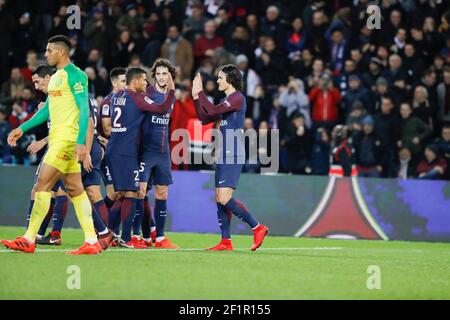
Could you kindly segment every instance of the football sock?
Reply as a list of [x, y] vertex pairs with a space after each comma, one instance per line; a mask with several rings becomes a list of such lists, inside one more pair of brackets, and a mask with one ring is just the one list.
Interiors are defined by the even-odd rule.
[[100, 202], [103, 202], [103, 200], [100, 201], [96, 202], [93, 206], [93, 210], [92, 215], [94, 228], [96, 229], [98, 233], [103, 233], [109, 229], [107, 227], [100, 215], [99, 210]]
[[111, 200], [108, 196], [107, 194], [104, 198], [104, 202], [108, 209], [111, 209], [112, 205], [113, 207], [114, 201], [115, 200]]
[[163, 237], [164, 235], [164, 231], [165, 223], [167, 215], [167, 200], [160, 200], [156, 199], [155, 202], [155, 207], [154, 212], [155, 216], [156, 228], [156, 237]]
[[75, 211], [77, 217], [85, 236], [85, 242], [92, 244], [97, 242], [97, 237], [95, 233], [93, 222], [92, 213], [92, 209], [91, 204], [89, 200], [85, 191], [84, 191], [79, 195], [71, 198]]
[[219, 203], [217, 203], [217, 209], [218, 207], [217, 215], [220, 228], [221, 232], [222, 239], [231, 239], [230, 229], [231, 221], [231, 217], [229, 217], [227, 211], [228, 211], [226, 207]]
[[137, 200], [138, 199], [134, 198], [125, 197], [122, 203], [121, 212], [122, 231], [121, 238], [123, 241], [128, 242], [131, 240], [131, 234], [134, 216], [136, 211], [136, 206]]
[[120, 232], [120, 222], [121, 208], [123, 200], [123, 196], [121, 198], [116, 200], [110, 210], [108, 222], [109, 222], [109, 227], [117, 236]]
[[68, 198], [65, 194], [64, 196], [57, 196], [56, 199], [54, 208], [53, 223], [52, 231], [54, 231], [61, 232], [63, 224], [67, 214], [68, 206]]
[[133, 235], [135, 235], [139, 236], [141, 231], [141, 223], [143, 219], [144, 211], [144, 199], [137, 199], [136, 211], [135, 214], [133, 224]]
[[35, 192], [35, 199], [31, 214], [30, 219], [29, 225], [26, 232], [24, 236], [26, 239], [32, 243], [35, 241], [36, 235], [50, 207], [51, 197], [51, 192]]
[[101, 218], [103, 222], [106, 226], [108, 225], [108, 221], [109, 211], [104, 201], [105, 200], [99, 200], [99, 201], [93, 204], [94, 209], [98, 214]]
[[[148, 196], [145, 196], [143, 203], [144, 208], [143, 213], [142, 219], [141, 220], [142, 234], [143, 238], [147, 239], [151, 237], [151, 223], [153, 219], [152, 220], [151, 213], [151, 208], [148, 200]], [[153, 223], [154, 225], [154, 220]]]
[[245, 205], [238, 200], [233, 199], [232, 197], [224, 206], [228, 209], [235, 215], [240, 219], [246, 222], [251, 228], [255, 228], [258, 224], [258, 223], [245, 206]]
[[55, 198], [51, 198], [50, 206], [46, 215], [43, 220], [41, 225], [38, 231], [38, 235], [45, 235], [46, 231], [47, 228], [49, 224], [53, 214], [55, 202]]
[[30, 202], [27, 215], [27, 219], [26, 228], [28, 228], [29, 223], [31, 215], [32, 209], [34, 204], [34, 200], [30, 200]]

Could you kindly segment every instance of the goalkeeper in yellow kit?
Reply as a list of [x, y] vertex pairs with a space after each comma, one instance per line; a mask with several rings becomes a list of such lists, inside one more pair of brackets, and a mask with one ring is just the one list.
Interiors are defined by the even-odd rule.
[[50, 206], [51, 194], [51, 189], [58, 179], [62, 179], [73, 204], [77, 217], [84, 232], [85, 243], [78, 249], [67, 254], [96, 254], [102, 251], [97, 239], [93, 225], [91, 205], [82, 184], [80, 163], [86, 155], [85, 141], [89, 118], [87, 78], [86, 74], [70, 62], [69, 54], [71, 45], [68, 38], [59, 34], [49, 39], [45, 55], [50, 66], [55, 66], [58, 71], [51, 77], [48, 87], [48, 97], [43, 107], [29, 120], [13, 131], [8, 136], [8, 144], [15, 146], [18, 139], [28, 130], [50, 119], [51, 125], [49, 135], [49, 147], [42, 164], [36, 185], [35, 202], [31, 214], [29, 226], [24, 236], [11, 240], [0, 240], [4, 245], [11, 249], [31, 253], [35, 251], [35, 240], [37, 232]]

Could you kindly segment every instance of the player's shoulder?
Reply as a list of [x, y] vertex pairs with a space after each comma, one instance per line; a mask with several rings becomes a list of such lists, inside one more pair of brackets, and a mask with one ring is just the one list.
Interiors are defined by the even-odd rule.
[[74, 81], [87, 81], [87, 76], [85, 72], [83, 71], [78, 67], [71, 63], [64, 67], [64, 68], [69, 78], [69, 80]]

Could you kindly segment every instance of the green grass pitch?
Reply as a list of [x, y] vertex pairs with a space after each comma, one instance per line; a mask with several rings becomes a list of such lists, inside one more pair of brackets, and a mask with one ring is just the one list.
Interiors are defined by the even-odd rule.
[[[97, 256], [67, 256], [64, 251], [78, 247], [82, 240], [82, 232], [77, 229], [64, 229], [63, 234], [63, 245], [59, 247], [40, 246], [34, 254], [11, 252], [4, 248], [0, 248], [0, 299], [210, 299], [450, 299], [450, 244], [413, 242], [311, 239], [268, 236], [259, 251], [251, 252], [252, 236], [233, 236], [236, 252], [209, 252], [201, 249], [218, 243], [219, 235], [170, 233], [169, 237], [184, 250], [135, 250], [112, 248]], [[81, 289], [72, 290], [67, 289], [67, 268], [72, 265], [80, 266]], [[370, 265], [379, 266], [381, 289], [367, 289], [368, 277], [374, 276], [367, 271]], [[0, 227], [0, 239], [10, 239], [24, 232], [22, 227]]]

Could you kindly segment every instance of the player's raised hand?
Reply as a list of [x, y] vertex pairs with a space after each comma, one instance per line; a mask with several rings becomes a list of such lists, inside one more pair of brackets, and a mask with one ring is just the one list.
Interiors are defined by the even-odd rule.
[[38, 152], [45, 147], [47, 143], [44, 138], [43, 140], [36, 141], [32, 143], [28, 146], [27, 151], [28, 152], [31, 154], [34, 154]]
[[12, 147], [15, 147], [17, 143], [17, 140], [21, 138], [23, 136], [23, 132], [21, 128], [19, 127], [10, 132], [7, 138], [7, 140], [8, 144]]
[[82, 163], [83, 163], [83, 167], [89, 174], [92, 171], [93, 167], [91, 158], [90, 154], [86, 154]]
[[198, 99], [198, 93], [203, 90], [203, 86], [202, 79], [200, 73], [197, 73], [197, 74], [194, 78], [192, 85], [192, 95], [194, 99]]
[[169, 72], [168, 79], [168, 89], [171, 90], [175, 90], [175, 86], [174, 81], [171, 74]]
[[75, 159], [79, 162], [83, 162], [86, 155], [86, 149], [84, 144], [77, 144], [75, 148]]

